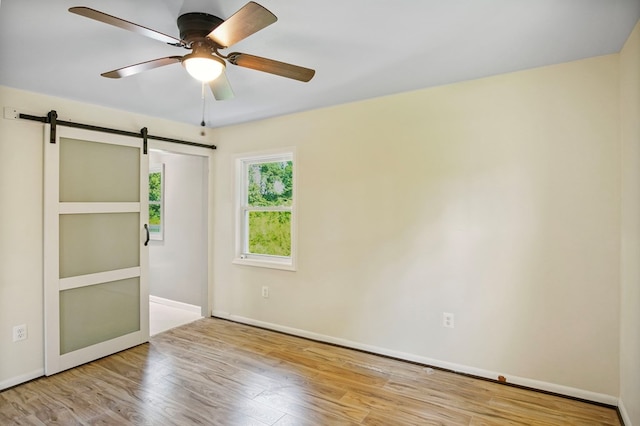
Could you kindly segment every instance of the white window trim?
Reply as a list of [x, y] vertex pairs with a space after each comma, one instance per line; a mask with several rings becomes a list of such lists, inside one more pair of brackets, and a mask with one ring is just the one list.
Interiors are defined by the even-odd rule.
[[[286, 147], [281, 149], [240, 154], [235, 157], [235, 236], [235, 254], [232, 263], [240, 265], [295, 271], [297, 270], [297, 216], [296, 212], [297, 186], [297, 171], [298, 167], [295, 147]], [[253, 210], [243, 204], [247, 197], [244, 177], [247, 166], [251, 164], [278, 161], [293, 161], [293, 172], [292, 205], [288, 207], [262, 207]], [[251, 210], [291, 211], [291, 257], [242, 253], [247, 244], [243, 239], [248, 238], [248, 231], [244, 228], [248, 222], [242, 218]]]

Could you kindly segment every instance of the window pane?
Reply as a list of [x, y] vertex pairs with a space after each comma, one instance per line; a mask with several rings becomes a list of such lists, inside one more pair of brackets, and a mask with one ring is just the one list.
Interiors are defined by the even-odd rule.
[[153, 233], [160, 232], [161, 226], [161, 204], [151, 203], [149, 205], [149, 231]]
[[161, 179], [162, 175], [161, 172], [150, 172], [149, 175], [149, 201], [161, 201], [162, 190]]
[[249, 253], [254, 254], [260, 254], [280, 256], [291, 256], [291, 212], [280, 212], [276, 211], [264, 212], [251, 211], [249, 214]]
[[247, 178], [248, 186], [247, 190], [248, 198], [248, 205], [253, 207], [262, 206], [292, 206], [292, 191], [293, 161], [282, 161], [276, 162], [249, 164], [247, 170], [248, 175]]

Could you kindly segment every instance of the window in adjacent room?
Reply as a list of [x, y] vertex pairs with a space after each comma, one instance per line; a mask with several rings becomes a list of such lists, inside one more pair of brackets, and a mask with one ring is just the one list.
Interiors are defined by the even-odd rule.
[[285, 152], [246, 156], [237, 159], [236, 166], [237, 180], [237, 197], [236, 256], [235, 263], [291, 270], [295, 270], [295, 198], [295, 180], [294, 153], [290, 150]]
[[164, 177], [164, 164], [155, 164], [149, 166], [149, 235], [151, 240], [163, 240], [163, 221]]

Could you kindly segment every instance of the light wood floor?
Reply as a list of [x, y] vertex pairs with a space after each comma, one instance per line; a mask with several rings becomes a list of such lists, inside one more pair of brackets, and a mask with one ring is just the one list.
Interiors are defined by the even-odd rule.
[[314, 342], [217, 319], [206, 318], [152, 337], [149, 343], [48, 378], [41, 378], [0, 393], [0, 425], [96, 424], [205, 425], [427, 425], [620, 425], [615, 410], [590, 404], [533, 392]]

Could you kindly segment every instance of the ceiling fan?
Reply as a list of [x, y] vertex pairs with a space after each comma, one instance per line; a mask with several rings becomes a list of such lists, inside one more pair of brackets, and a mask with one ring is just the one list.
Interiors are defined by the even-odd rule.
[[108, 78], [121, 78], [175, 63], [181, 63], [193, 77], [209, 85], [216, 100], [232, 99], [234, 95], [225, 73], [226, 62], [239, 66], [273, 74], [304, 82], [310, 81], [316, 72], [312, 69], [244, 53], [234, 52], [225, 55], [219, 51], [225, 49], [277, 21], [277, 17], [263, 6], [251, 1], [226, 20], [210, 14], [198, 12], [185, 13], [177, 18], [177, 25], [181, 35], [179, 39], [105, 13], [86, 7], [73, 7], [68, 10], [76, 14], [124, 29], [178, 47], [189, 48], [192, 52], [182, 56], [170, 56], [139, 63], [100, 74]]

